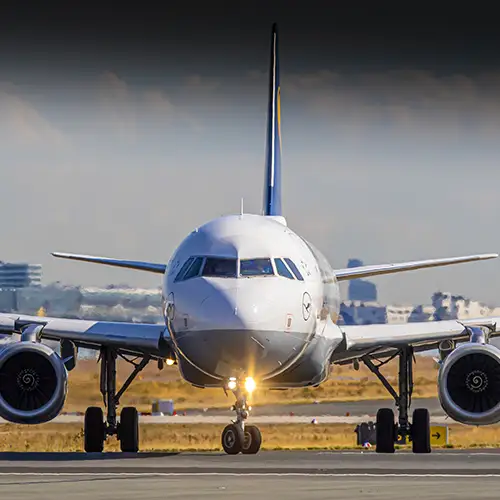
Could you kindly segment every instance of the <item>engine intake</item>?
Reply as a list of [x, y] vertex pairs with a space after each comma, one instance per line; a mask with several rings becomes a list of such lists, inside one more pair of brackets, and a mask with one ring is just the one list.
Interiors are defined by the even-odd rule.
[[447, 356], [441, 367], [438, 378], [438, 390], [441, 406], [450, 417], [459, 422], [472, 425], [488, 425], [500, 421], [500, 350], [492, 345], [487, 344], [467, 343], [457, 348]]
[[28, 341], [7, 344], [0, 352], [0, 416], [13, 423], [36, 424], [47, 422], [56, 417], [62, 409], [67, 395], [67, 371], [61, 358], [49, 347], [41, 343]]

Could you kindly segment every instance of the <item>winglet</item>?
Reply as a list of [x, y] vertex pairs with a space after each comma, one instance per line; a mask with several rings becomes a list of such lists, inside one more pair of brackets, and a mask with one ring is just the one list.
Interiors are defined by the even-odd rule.
[[51, 255], [58, 258], [88, 262], [112, 266], [140, 270], [160, 274], [164, 274], [167, 268], [166, 264], [161, 264], [138, 261], [133, 261], [85, 255], [56, 252], [52, 252]]

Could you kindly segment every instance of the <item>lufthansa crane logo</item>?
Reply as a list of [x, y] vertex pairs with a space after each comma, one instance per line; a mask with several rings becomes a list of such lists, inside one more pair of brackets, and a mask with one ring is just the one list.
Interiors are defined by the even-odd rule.
[[307, 321], [309, 318], [311, 314], [312, 305], [312, 301], [311, 297], [308, 292], [303, 293], [302, 306], [302, 311], [304, 320]]

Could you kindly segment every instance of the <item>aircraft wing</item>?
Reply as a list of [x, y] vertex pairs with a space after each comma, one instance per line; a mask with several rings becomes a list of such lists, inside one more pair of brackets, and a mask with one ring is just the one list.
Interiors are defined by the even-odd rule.
[[52, 252], [52, 256], [59, 258], [67, 259], [100, 264], [145, 271], [155, 273], [164, 274], [167, 266], [162, 264], [140, 261], [136, 261], [86, 255], [58, 252]]
[[55, 318], [1, 313], [0, 318], [0, 336], [21, 333], [23, 328], [30, 325], [37, 325], [41, 326], [40, 334], [42, 339], [51, 340], [72, 340], [77, 346], [98, 349], [102, 346], [111, 346], [133, 354], [145, 354], [156, 357], [166, 357], [172, 352], [169, 333], [165, 325], [155, 324], [97, 321], [73, 319]]
[[399, 263], [363, 266], [357, 267], [334, 270], [337, 280], [341, 281], [395, 273], [420, 269], [436, 267], [476, 261], [497, 258], [499, 254], [479, 254], [460, 257], [433, 259], [418, 261]]
[[436, 349], [442, 340], [453, 340], [457, 342], [469, 341], [471, 333], [470, 328], [479, 327], [486, 329], [490, 337], [500, 336], [500, 317], [489, 317], [476, 319], [460, 320], [432, 321], [398, 324], [346, 325], [339, 326], [344, 336], [344, 341], [338, 350], [334, 353], [333, 362], [339, 362], [359, 358], [367, 354], [375, 355], [375, 357], [382, 357], [396, 351], [399, 347], [407, 345], [413, 346], [415, 351], [422, 351]]

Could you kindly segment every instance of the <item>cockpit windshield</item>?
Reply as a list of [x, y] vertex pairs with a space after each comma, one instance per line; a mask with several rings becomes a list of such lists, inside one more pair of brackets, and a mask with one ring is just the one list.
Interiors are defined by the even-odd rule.
[[211, 277], [216, 277], [237, 278], [237, 260], [229, 258], [221, 258], [207, 257], [202, 273], [202, 276]]
[[259, 258], [255, 259], [245, 259], [240, 261], [240, 274], [242, 277], [274, 275], [273, 265], [272, 267], [271, 259], [267, 258]]
[[286, 265], [281, 258], [275, 258], [275, 263], [278, 274], [279, 275], [285, 277], [289, 279], [294, 280], [294, 276]]
[[223, 257], [213, 257], [191, 256], [185, 262], [175, 277], [175, 282], [186, 281], [199, 276], [210, 277], [235, 278], [242, 277], [271, 276], [279, 276], [294, 280], [298, 280], [303, 281], [304, 279], [294, 262], [290, 259], [285, 257], [270, 259], [272, 258], [263, 258], [243, 259], [239, 261], [239, 273], [238, 270], [238, 259]]
[[304, 281], [304, 279], [299, 270], [293, 261], [289, 258], [284, 258], [284, 260], [289, 267], [292, 272], [299, 281]]

